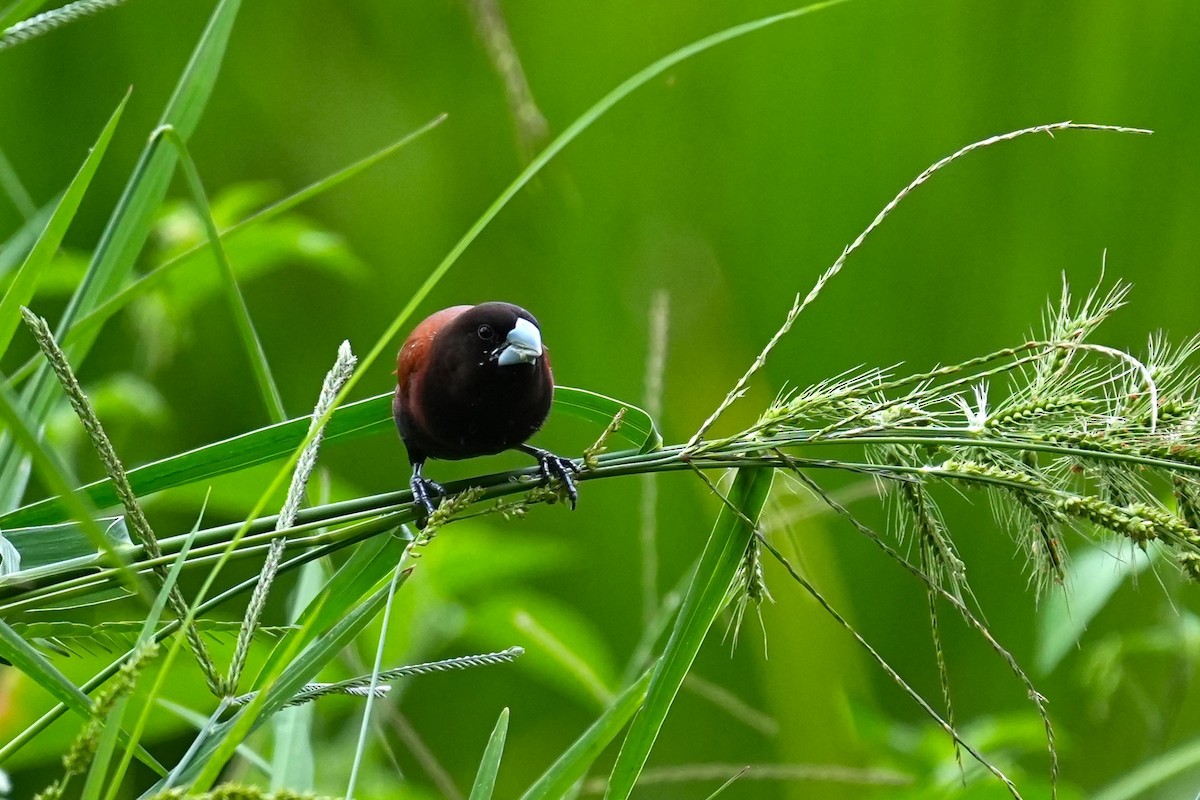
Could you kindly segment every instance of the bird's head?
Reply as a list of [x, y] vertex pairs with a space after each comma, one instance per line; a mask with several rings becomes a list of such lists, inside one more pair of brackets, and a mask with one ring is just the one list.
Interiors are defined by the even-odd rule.
[[483, 366], [491, 364], [502, 370], [520, 365], [534, 365], [543, 357], [544, 352], [539, 324], [531, 314], [518, 306], [501, 302], [488, 302], [466, 309], [441, 335], [447, 335], [455, 350], [471, 353], [471, 362]]

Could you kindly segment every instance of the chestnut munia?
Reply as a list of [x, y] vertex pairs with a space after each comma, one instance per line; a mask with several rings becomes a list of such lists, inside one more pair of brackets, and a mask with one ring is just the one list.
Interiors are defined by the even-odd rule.
[[430, 315], [414, 329], [399, 352], [393, 415], [413, 469], [410, 485], [416, 502], [428, 516], [434, 509], [432, 497], [446, 494], [440, 485], [423, 477], [423, 465], [428, 458], [457, 460], [517, 449], [537, 457], [543, 476], [560, 478], [574, 509], [577, 496], [573, 476], [579, 469], [573, 462], [525, 443], [543, 424], [551, 408], [554, 386], [549, 355], [544, 349], [538, 321], [523, 308], [502, 301], [449, 307]]

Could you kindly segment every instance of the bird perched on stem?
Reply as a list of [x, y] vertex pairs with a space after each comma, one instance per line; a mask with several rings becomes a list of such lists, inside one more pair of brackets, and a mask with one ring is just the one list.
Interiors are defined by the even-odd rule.
[[504, 302], [490, 302], [473, 306], [463, 305], [447, 308], [430, 315], [414, 329], [399, 352], [393, 415], [413, 469], [410, 483], [415, 501], [427, 517], [434, 512], [434, 499], [446, 497], [444, 488], [421, 474], [427, 458], [458, 460], [516, 449], [536, 457], [543, 477], [560, 479], [573, 509], [578, 496], [573, 478], [579, 468], [571, 461], [525, 443], [542, 425], [550, 410], [554, 386], [549, 356], [545, 350], [537, 320], [523, 308]]

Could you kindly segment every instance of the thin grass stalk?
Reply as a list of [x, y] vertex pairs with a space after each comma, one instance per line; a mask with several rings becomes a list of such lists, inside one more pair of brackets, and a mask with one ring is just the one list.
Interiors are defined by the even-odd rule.
[[1035, 706], [1044, 727], [1051, 767], [1051, 781], [1052, 797], [1056, 797], [1059, 772], [1059, 765], [1054, 731], [1045, 703], [1045, 699], [1013, 655], [995, 639], [990, 630], [962, 600], [937, 584], [929, 574], [911, 563], [897, 550], [886, 542], [881, 534], [863, 523], [810, 477], [799, 470], [794, 470], [794, 474], [826, 505], [882, 550], [890, 559], [901, 566], [923, 584], [927, 591], [934, 592], [953, 607], [966, 622], [982, 636], [987, 643], [1005, 662], [1026, 690], [1028, 696]]
[[277, 384], [238, 282], [223, 245], [219, 231], [213, 218], [210, 205], [196, 166], [182, 136], [170, 125], [162, 125], [152, 135], [151, 140], [161, 139], [170, 143], [175, 149], [198, 216], [201, 220], [221, 278], [220, 282], [261, 395], [272, 422], [279, 423], [288, 419]]
[[384, 606], [380, 633], [378, 639], [374, 664], [367, 687], [367, 695], [345, 796], [347, 800], [353, 800], [359, 772], [367, 744], [368, 733], [370, 728], [371, 714], [381, 681], [382, 662], [389, 628], [393, 602], [406, 561], [402, 560], [395, 565]]
[[957, 731], [932, 708], [887, 662], [866, 640], [828, 601], [822, 594], [795, 569], [788, 559], [764, 538], [759, 538], [763, 545], [772, 555], [818, 604], [863, 647], [885, 673], [945, 731], [953, 740], [1002, 783], [1013, 797], [1019, 800], [1022, 796], [1015, 785], [1001, 770], [964, 740]]
[[[67, 711], [66, 705], [58, 703], [32, 724], [0, 748], [0, 766], [3, 764]], [[254, 576], [211, 597], [197, 607], [197, 615], [205, 613], [240, 595], [253, 589], [259, 579]], [[103, 668], [79, 688], [85, 693], [92, 692], [114, 676], [124, 661], [132, 655], [130, 651]], [[286, 571], [326, 556], [338, 548], [331, 545], [304, 551], [283, 564], [282, 569]], [[160, 643], [179, 629], [185, 620], [176, 619], [168, 622], [152, 636], [156, 643]]]
[[957, 160], [976, 150], [1031, 134], [1046, 133], [1053, 137], [1054, 131], [1071, 130], [1102, 131], [1148, 135], [1153, 133], [1147, 129], [1066, 121], [1030, 127], [986, 138], [972, 143], [939, 160], [924, 170], [885, 205], [871, 222], [818, 279], [803, 301], [797, 296], [782, 325], [733, 388], [687, 443], [689, 448], [697, 446], [709, 429], [730, 406], [743, 395], [750, 379], [765, 363], [766, 359], [777, 343], [790, 329], [798, 316], [821, 292], [829, 280], [841, 271], [847, 259], [905, 198], [937, 172]]
[[[65, 355], [56, 342], [47, 322], [22, 306], [22, 317], [58, 378], [75, 412], [89, 436], [93, 446], [123, 505], [130, 528], [150, 556], [159, 559], [163, 555], [156, 536], [145, 516], [137, 497], [130, 486], [124, 469], [89, 400], [82, 390]], [[216, 666], [197, 629], [189, 624], [185, 632], [193, 653], [211, 691], [219, 694], [221, 684]], [[176, 615], [183, 618], [187, 611], [187, 603], [178, 587], [173, 585], [168, 594], [169, 601]], [[168, 569], [163, 565], [155, 570], [161, 585], [167, 583]]]
[[[652, 419], [657, 420], [661, 418], [670, 307], [670, 295], [664, 288], [653, 293], [649, 315], [649, 332], [644, 385], [643, 408]], [[643, 626], [649, 627], [658, 611], [659, 603], [657, 581], [658, 566], [657, 547], [657, 509], [658, 485], [656, 477], [651, 473], [641, 478], [640, 526]]]
[[[286, 536], [282, 535], [272, 541], [255, 590], [248, 606], [235, 648], [235, 653], [224, 685], [226, 694], [235, 695], [248, 652], [280, 564], [286, 543]], [[322, 429], [310, 430], [309, 444], [299, 459], [282, 508], [276, 522], [276, 532], [291, 528], [301, 507], [310, 478], [317, 462], [317, 457], [322, 441]], [[325, 377], [312, 417], [312, 425], [316, 426], [324, 416], [324, 412], [352, 371], [357, 360], [353, 354], [348, 341], [344, 341], [339, 348], [335, 363]]]
[[123, 4], [127, 0], [77, 0], [62, 7], [45, 12], [8, 27], [0, 35], [0, 51], [16, 46], [82, 18], [93, 15], [107, 9]]

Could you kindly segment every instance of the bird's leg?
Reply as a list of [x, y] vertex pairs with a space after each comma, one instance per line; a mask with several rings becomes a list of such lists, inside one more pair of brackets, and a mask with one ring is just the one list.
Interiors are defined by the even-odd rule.
[[517, 449], [531, 455], [538, 460], [540, 472], [547, 479], [556, 478], [561, 481], [569, 500], [570, 506], [574, 511], [577, 503], [578, 494], [574, 478], [580, 472], [580, 468], [571, 460], [556, 455], [546, 450], [522, 443]]
[[434, 499], [440, 500], [446, 498], [446, 490], [438, 483], [423, 477], [422, 472], [424, 461], [414, 462], [412, 466], [413, 472], [410, 482], [410, 486], [415, 504], [424, 511], [424, 518], [418, 518], [418, 527], [424, 527], [423, 522], [435, 511]]

